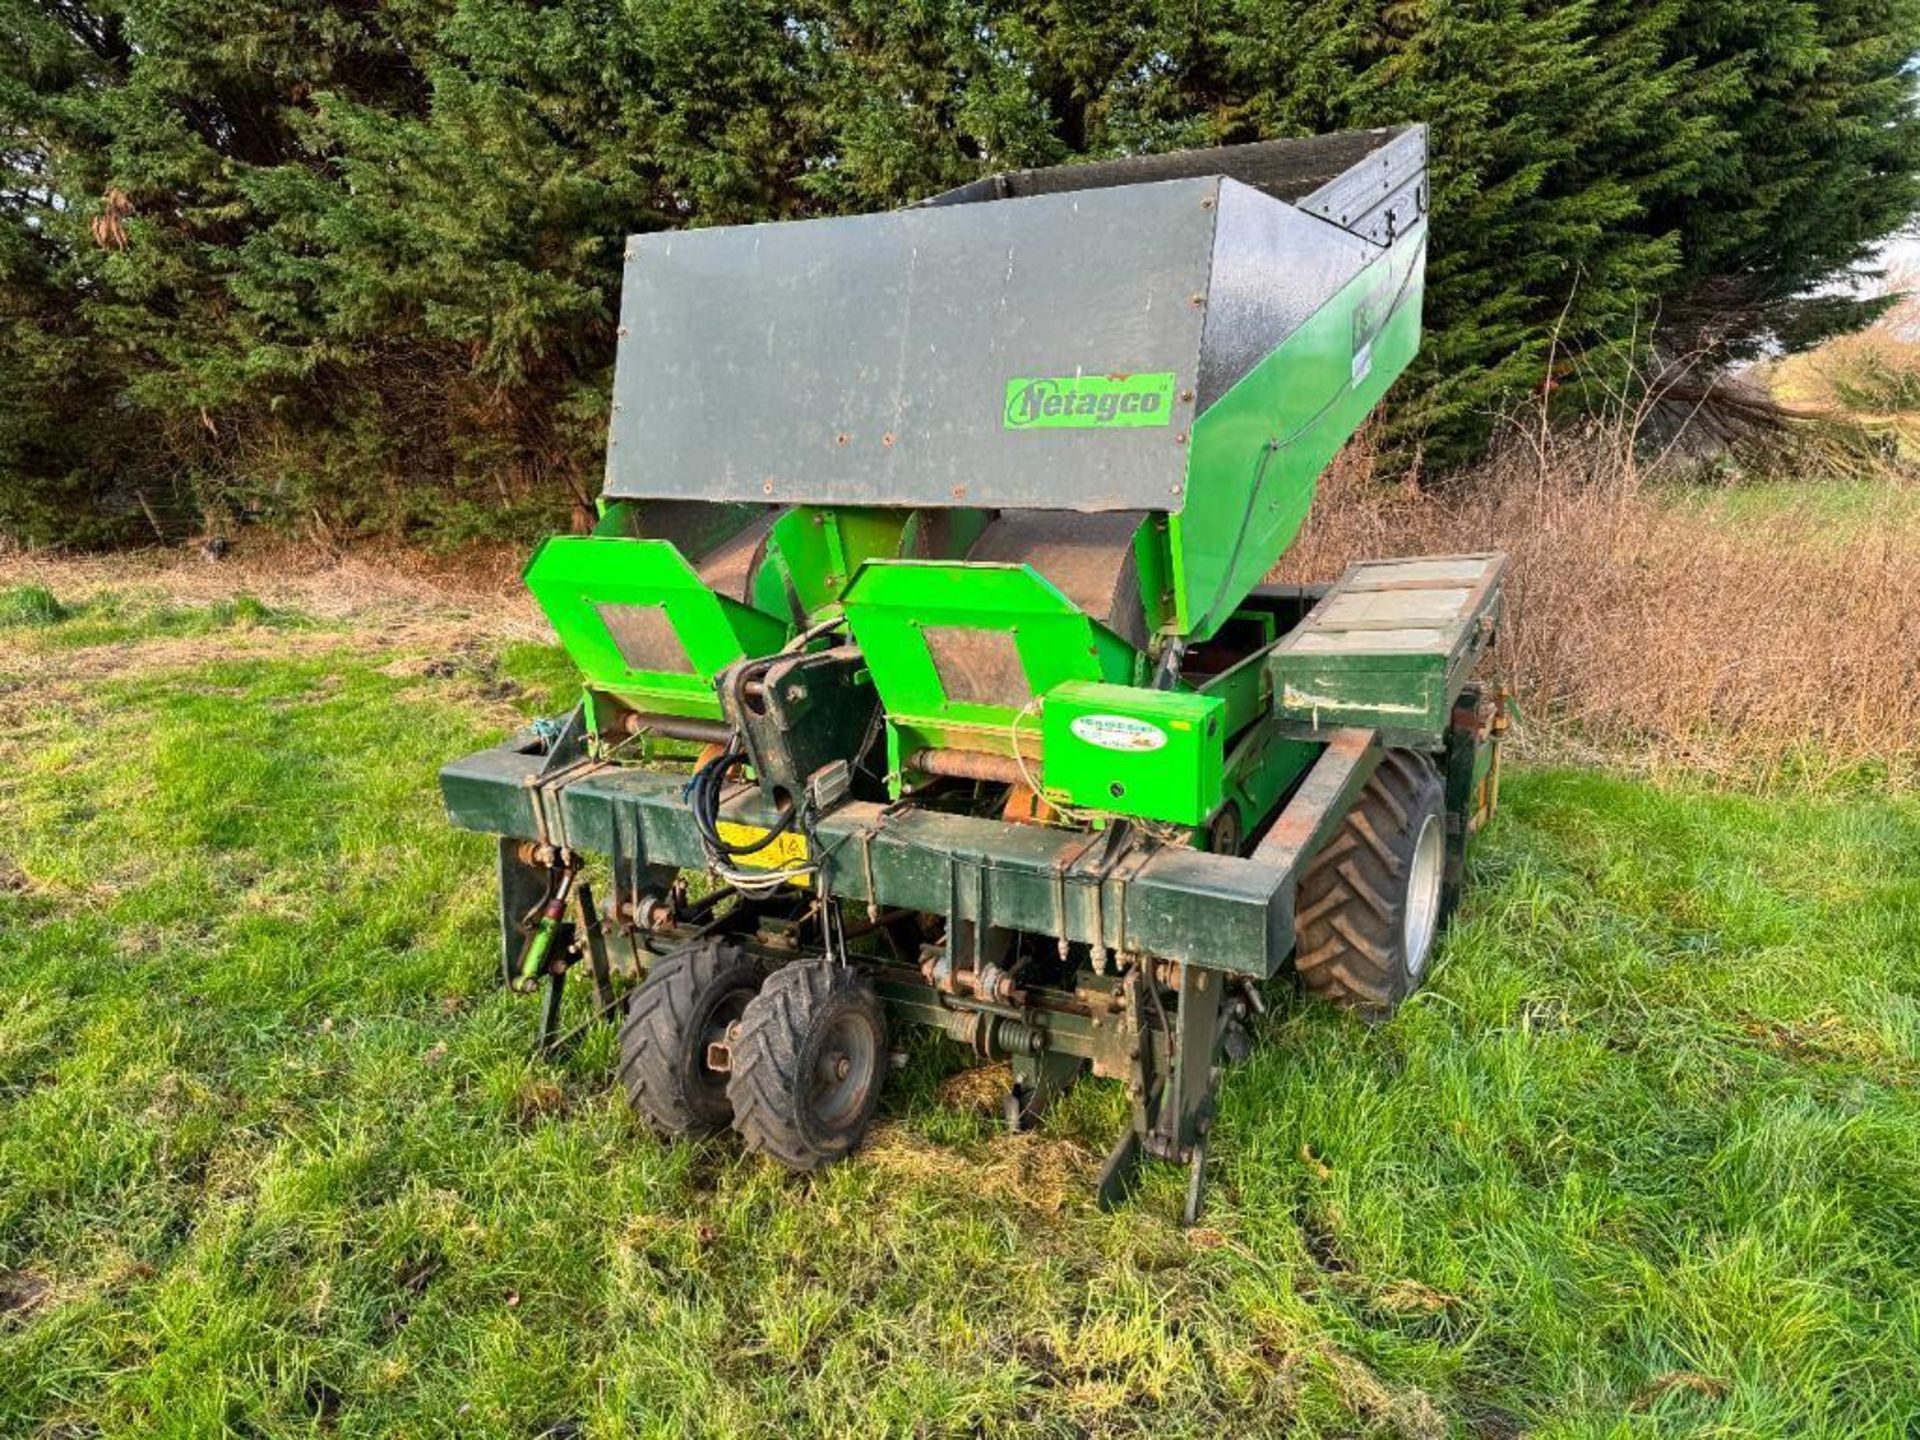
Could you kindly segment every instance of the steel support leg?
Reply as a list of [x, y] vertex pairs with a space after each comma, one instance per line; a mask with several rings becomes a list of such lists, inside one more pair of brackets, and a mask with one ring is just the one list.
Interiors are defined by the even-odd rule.
[[590, 886], [583, 879], [576, 886], [580, 918], [579, 931], [591, 975], [596, 1017], [613, 1024], [615, 1001], [608, 950], [602, 919], [596, 907]]
[[539, 1055], [550, 1058], [557, 1050], [566, 976], [565, 958], [563, 952], [550, 963], [544, 978], [542, 993], [537, 1046]]
[[1141, 999], [1141, 988], [1155, 983], [1143, 966], [1128, 975], [1128, 989], [1137, 1024], [1135, 1054], [1129, 1086], [1135, 1100], [1133, 1121], [1110, 1153], [1100, 1175], [1098, 1197], [1103, 1208], [1117, 1204], [1131, 1192], [1143, 1154], [1189, 1166], [1189, 1179], [1183, 1219], [1188, 1226], [1198, 1221], [1203, 1193], [1208, 1134], [1212, 1125], [1225, 1014], [1223, 976], [1192, 966], [1182, 966], [1171, 1014], [1163, 1003], [1151, 1004]]
[[1131, 1112], [1128, 1125], [1108, 1154], [1098, 1177], [1096, 1197], [1101, 1209], [1114, 1209], [1130, 1196], [1136, 1184], [1144, 1143], [1152, 1128], [1163, 1081], [1157, 1033], [1148, 1023], [1142, 987], [1154, 982], [1136, 965], [1122, 980], [1125, 1028], [1131, 1053], [1127, 1082]]
[[1211, 1127], [1222, 1035], [1222, 1002], [1226, 987], [1222, 975], [1189, 965], [1181, 967], [1171, 1061], [1171, 1090], [1163, 1098], [1156, 1129], [1168, 1158], [1185, 1159], [1192, 1147], [1201, 1142]]

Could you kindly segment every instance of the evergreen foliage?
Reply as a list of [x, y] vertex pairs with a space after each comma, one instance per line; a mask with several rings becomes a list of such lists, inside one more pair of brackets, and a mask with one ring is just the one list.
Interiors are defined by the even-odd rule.
[[1393, 403], [1391, 426], [1440, 464], [1473, 451], [1495, 415], [1581, 353], [1580, 378], [1619, 383], [1658, 323], [1684, 345], [1730, 356], [1770, 335], [1807, 341], [1857, 317], [1848, 304], [1796, 298], [1866, 256], [1920, 204], [1912, 56], [1920, 50], [1920, 0], [1390, 0], [548, 0], [0, 0], [0, 530], [74, 542], [141, 533], [184, 500], [222, 524], [244, 516], [455, 536], [500, 525], [502, 508], [585, 505], [595, 488], [623, 236], [637, 230], [879, 209], [1001, 167], [1423, 119], [1433, 125], [1435, 222], [1426, 355]]

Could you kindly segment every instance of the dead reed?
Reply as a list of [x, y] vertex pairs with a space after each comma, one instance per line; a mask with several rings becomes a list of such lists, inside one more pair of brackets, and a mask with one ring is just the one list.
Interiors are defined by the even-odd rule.
[[1595, 425], [1582, 433], [1528, 432], [1440, 493], [1379, 483], [1364, 448], [1351, 450], [1326, 476], [1309, 525], [1277, 574], [1290, 579], [1331, 578], [1353, 559], [1372, 556], [1501, 549], [1513, 559], [1497, 670], [1521, 706], [1523, 742], [1540, 754], [1592, 748], [1654, 768], [1704, 769], [1751, 783], [1829, 783], [1841, 773], [1904, 788], [1920, 779], [1920, 509], [1891, 470], [1863, 497], [1856, 481], [1839, 507], [1830, 487], [1769, 488], [1761, 504], [1648, 478], [1633, 444], [1614, 429]]

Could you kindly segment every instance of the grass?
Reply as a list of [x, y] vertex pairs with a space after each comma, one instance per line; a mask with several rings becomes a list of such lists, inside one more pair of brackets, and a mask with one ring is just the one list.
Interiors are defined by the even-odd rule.
[[1083, 1085], [1035, 1137], [995, 1134], [992, 1081], [923, 1046], [892, 1088], [873, 1144], [850, 1166], [797, 1182], [721, 1143], [664, 1147], [639, 1132], [611, 1084], [611, 1036], [599, 1031], [556, 1066], [529, 1059], [532, 1007], [497, 991], [490, 844], [442, 824], [432, 772], [565, 693], [566, 666], [544, 647], [396, 646], [284, 611], [0, 596], [0, 1433], [4, 1435], [896, 1435], [1909, 1436], [1920, 1419], [1920, 865], [1920, 797], [1813, 793], [1771, 800], [1577, 770], [1519, 769], [1475, 861], [1477, 885], [1427, 990], [1392, 1025], [1368, 1031], [1278, 994], [1255, 1058], [1227, 1077], [1207, 1225], [1189, 1236], [1173, 1225], [1181, 1176], [1156, 1172], [1137, 1207], [1103, 1216], [1086, 1196], [1123, 1104], [1113, 1084]]
[[1724, 487], [1678, 486], [1657, 496], [1684, 514], [1703, 514], [1723, 526], [1770, 525], [1784, 520], [1801, 522], [1810, 543], [1845, 544], [1865, 534], [1920, 535], [1920, 486], [1895, 487], [1878, 480], [1837, 479], [1817, 482], [1760, 481], [1728, 485]]

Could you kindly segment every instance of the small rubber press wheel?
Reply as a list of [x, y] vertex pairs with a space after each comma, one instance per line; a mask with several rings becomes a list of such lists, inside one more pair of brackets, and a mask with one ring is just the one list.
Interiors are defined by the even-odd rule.
[[620, 1033], [620, 1075], [631, 1107], [658, 1133], [669, 1138], [709, 1135], [726, 1127], [732, 1118], [725, 1075], [708, 1066], [708, 1046], [725, 1038], [729, 1025], [740, 1019], [767, 976], [763, 962], [737, 947], [712, 937], [655, 960], [643, 983], [632, 992]]
[[776, 971], [748, 1006], [732, 1046], [728, 1093], [733, 1105], [735, 1127], [748, 1145], [795, 1171], [813, 1171], [849, 1155], [863, 1139], [876, 1109], [889, 1060], [884, 1010], [869, 980], [836, 962], [793, 962]]
[[1446, 830], [1442, 784], [1433, 764], [1418, 751], [1388, 750], [1338, 832], [1313, 860], [1297, 892], [1295, 968], [1307, 990], [1364, 1018], [1384, 1021], [1422, 983], [1441, 920], [1445, 872]]

